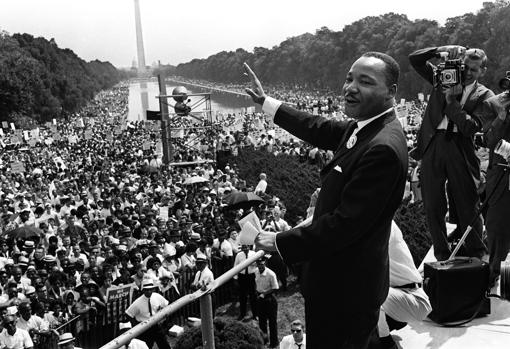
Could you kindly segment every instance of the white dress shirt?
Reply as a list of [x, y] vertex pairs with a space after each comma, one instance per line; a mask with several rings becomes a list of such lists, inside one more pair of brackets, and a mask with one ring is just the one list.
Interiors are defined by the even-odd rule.
[[[129, 307], [126, 311], [126, 314], [135, 319], [136, 321], [141, 322], [149, 319], [151, 315], [151, 311], [149, 309], [149, 299], [144, 294], [135, 300]], [[150, 297], [150, 302], [152, 311], [152, 315], [156, 314], [159, 311], [168, 305], [170, 303], [163, 296], [157, 293], [153, 292]]]
[[[303, 339], [301, 343], [297, 343], [296, 343], [292, 334], [284, 337], [280, 343], [279, 349], [306, 349], [306, 334], [303, 334]], [[301, 344], [301, 346], [297, 345]]]

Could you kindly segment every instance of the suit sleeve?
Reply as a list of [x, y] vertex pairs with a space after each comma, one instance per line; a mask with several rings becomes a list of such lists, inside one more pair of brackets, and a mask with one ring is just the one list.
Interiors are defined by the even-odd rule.
[[462, 107], [458, 101], [455, 101], [447, 105], [445, 109], [445, 113], [451, 121], [452, 120], [456, 124], [461, 134], [471, 137], [482, 129], [482, 124], [483, 102], [494, 95], [493, 91], [486, 89], [479, 98], [475, 108], [472, 112], [468, 114]]
[[499, 141], [503, 138], [505, 130], [507, 129], [510, 122], [508, 115], [504, 122], [498, 117], [494, 98], [498, 98], [500, 96], [497, 96], [487, 100], [483, 104], [483, 112], [482, 114], [484, 138], [485, 138], [487, 145], [488, 149], [494, 149]]
[[434, 58], [437, 52], [437, 47], [431, 47], [429, 48], [421, 49], [414, 52], [409, 55], [409, 59], [410, 63], [416, 72], [426, 80], [432, 84], [433, 82], [434, 65], [427, 61]]
[[331, 254], [342, 250], [370, 235], [373, 230], [373, 225], [384, 212], [388, 203], [400, 189], [398, 185], [403, 182], [405, 174], [402, 170], [402, 164], [394, 150], [385, 145], [376, 145], [366, 152], [361, 159], [352, 177], [345, 187], [341, 194], [340, 204], [333, 212], [320, 216], [309, 227], [297, 228], [277, 234], [276, 241], [279, 251], [286, 263], [295, 263], [309, 260], [320, 255]]
[[311, 115], [305, 112], [296, 110], [284, 104], [282, 104], [278, 109], [275, 116], [274, 122], [278, 125], [297, 137], [313, 145], [325, 150], [336, 150], [348, 126], [348, 122], [345, 122], [329, 120], [323, 117]]

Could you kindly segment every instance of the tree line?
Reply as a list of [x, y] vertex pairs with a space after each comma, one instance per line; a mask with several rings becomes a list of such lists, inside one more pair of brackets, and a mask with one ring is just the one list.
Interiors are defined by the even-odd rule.
[[453, 44], [484, 49], [489, 57], [488, 70], [482, 81], [496, 92], [498, 81], [510, 67], [510, 2], [506, 0], [498, 0], [494, 2], [486, 2], [479, 11], [449, 18], [443, 27], [433, 20], [421, 19], [410, 21], [406, 15], [392, 13], [364, 18], [344, 27], [342, 31], [333, 31], [325, 27], [318, 29], [315, 34], [308, 33], [288, 39], [272, 48], [255, 47], [252, 53], [241, 48], [229, 52], [223, 51], [204, 59], [195, 59], [175, 67], [175, 74], [189, 78], [229, 83], [246, 83], [242, 68], [243, 61], [251, 65], [263, 83], [282, 84], [297, 88], [301, 87], [337, 91], [341, 88], [345, 76], [353, 61], [363, 53], [369, 51], [377, 51], [384, 52], [394, 57], [400, 65], [401, 71], [399, 94], [402, 98], [416, 98], [417, 93], [430, 91], [430, 86], [414, 72], [408, 61], [408, 55], [415, 50], [426, 47]]
[[75, 54], [72, 50], [59, 48], [53, 39], [49, 40], [41, 37], [36, 38], [28, 34], [18, 34], [10, 35], [5, 32], [0, 32], [0, 120], [24, 124], [36, 121], [41, 122], [51, 121], [51, 119], [65, 116], [76, 111], [92, 98], [98, 91], [112, 87], [124, 77], [122, 72], [118, 71], [111, 63], [97, 60], [86, 62]]

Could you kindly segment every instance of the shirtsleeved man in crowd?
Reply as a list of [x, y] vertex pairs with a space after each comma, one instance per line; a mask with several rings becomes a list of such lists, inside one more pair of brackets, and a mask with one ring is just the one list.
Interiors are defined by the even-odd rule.
[[[412, 66], [424, 79], [433, 84], [435, 67], [430, 61], [440, 53], [448, 53], [448, 60], [461, 59], [465, 65], [463, 83], [446, 89], [441, 86], [433, 86], [417, 139], [417, 147], [413, 154], [414, 159], [421, 160], [421, 169], [420, 176], [423, 202], [433, 244], [435, 257], [439, 260], [449, 259], [450, 251], [447, 239], [445, 217], [448, 210], [449, 216], [457, 225], [455, 237], [460, 237], [476, 214], [479, 201], [477, 189], [480, 178], [480, 169], [479, 160], [475, 153], [473, 137], [475, 133], [482, 129], [482, 123], [480, 119], [484, 101], [494, 94], [477, 80], [486, 72], [487, 57], [483, 50], [477, 49], [466, 50], [465, 47], [452, 45], [422, 49], [412, 53], [409, 57]], [[482, 258], [487, 252], [482, 240], [482, 221], [478, 218], [466, 240], [465, 253], [469, 256]]]
[[266, 267], [266, 257], [263, 257], [257, 260], [257, 269], [255, 273], [255, 278], [257, 294], [258, 296], [257, 307], [259, 319], [259, 326], [267, 339], [268, 325], [269, 323], [269, 348], [276, 348], [278, 344], [277, 319], [278, 303], [275, 294], [279, 287], [276, 275], [273, 271]]
[[304, 326], [300, 320], [294, 320], [291, 324], [291, 334], [284, 337], [280, 343], [279, 349], [306, 349], [306, 335], [304, 332]]
[[[144, 279], [142, 282], [142, 290], [143, 294], [132, 303], [126, 311], [126, 314], [131, 318], [131, 322], [136, 324], [147, 320], [170, 303], [161, 295], [154, 292], [155, 286], [152, 279]], [[165, 333], [159, 325], [155, 325], [140, 335], [139, 339], [144, 341], [151, 349], [155, 341], [160, 349], [169, 349], [171, 348], [167, 341]]]
[[29, 334], [27, 331], [16, 327], [16, 317], [12, 315], [8, 315], [4, 317], [3, 324], [4, 329], [0, 333], [0, 348], [27, 349], [32, 349], [34, 346]]
[[[486, 191], [487, 195], [492, 195], [489, 199], [486, 220], [490, 258], [489, 261], [491, 274], [490, 279], [491, 284], [494, 284], [500, 273], [501, 262], [505, 260], [507, 255], [510, 250], [510, 217], [508, 210], [510, 206], [510, 186], [508, 173], [503, 171], [505, 167], [500, 165], [508, 165], [509, 159], [499, 154], [495, 153], [495, 149], [500, 141], [510, 142], [510, 118], [509, 114], [510, 98], [510, 90], [488, 99], [485, 103], [483, 118], [484, 125], [483, 130], [487, 145], [490, 151], [486, 180]], [[500, 176], [503, 176], [500, 181]]]
[[[363, 349], [368, 347], [370, 339], [378, 336], [376, 331], [380, 308], [388, 293], [388, 245], [392, 218], [403, 197], [408, 166], [406, 140], [400, 123], [395, 116], [393, 109], [400, 69], [397, 62], [385, 53], [369, 52], [362, 55], [350, 68], [343, 87], [346, 114], [357, 121], [331, 120], [296, 110], [266, 95], [257, 77], [246, 64], [245, 69], [252, 83], [251, 89], [246, 89], [256, 104], [261, 104], [265, 113], [275, 118], [274, 122], [292, 134], [317, 147], [335, 152], [333, 158], [321, 171], [321, 191], [318, 197], [312, 223], [309, 227], [297, 227], [281, 233], [261, 232], [256, 239], [256, 247], [271, 252], [278, 252], [287, 264], [302, 262], [304, 267], [301, 283], [304, 298], [308, 348], [350, 348]], [[350, 286], [346, 287], [346, 279]]]

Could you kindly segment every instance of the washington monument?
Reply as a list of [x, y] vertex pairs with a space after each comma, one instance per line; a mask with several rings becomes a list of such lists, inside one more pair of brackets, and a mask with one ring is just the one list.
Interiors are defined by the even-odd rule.
[[134, 0], [135, 8], [135, 16], [136, 32], [137, 44], [138, 66], [138, 70], [139, 76], [144, 74], [146, 71], [145, 57], [143, 40], [142, 31], [141, 17], [140, 13], [139, 0]]

